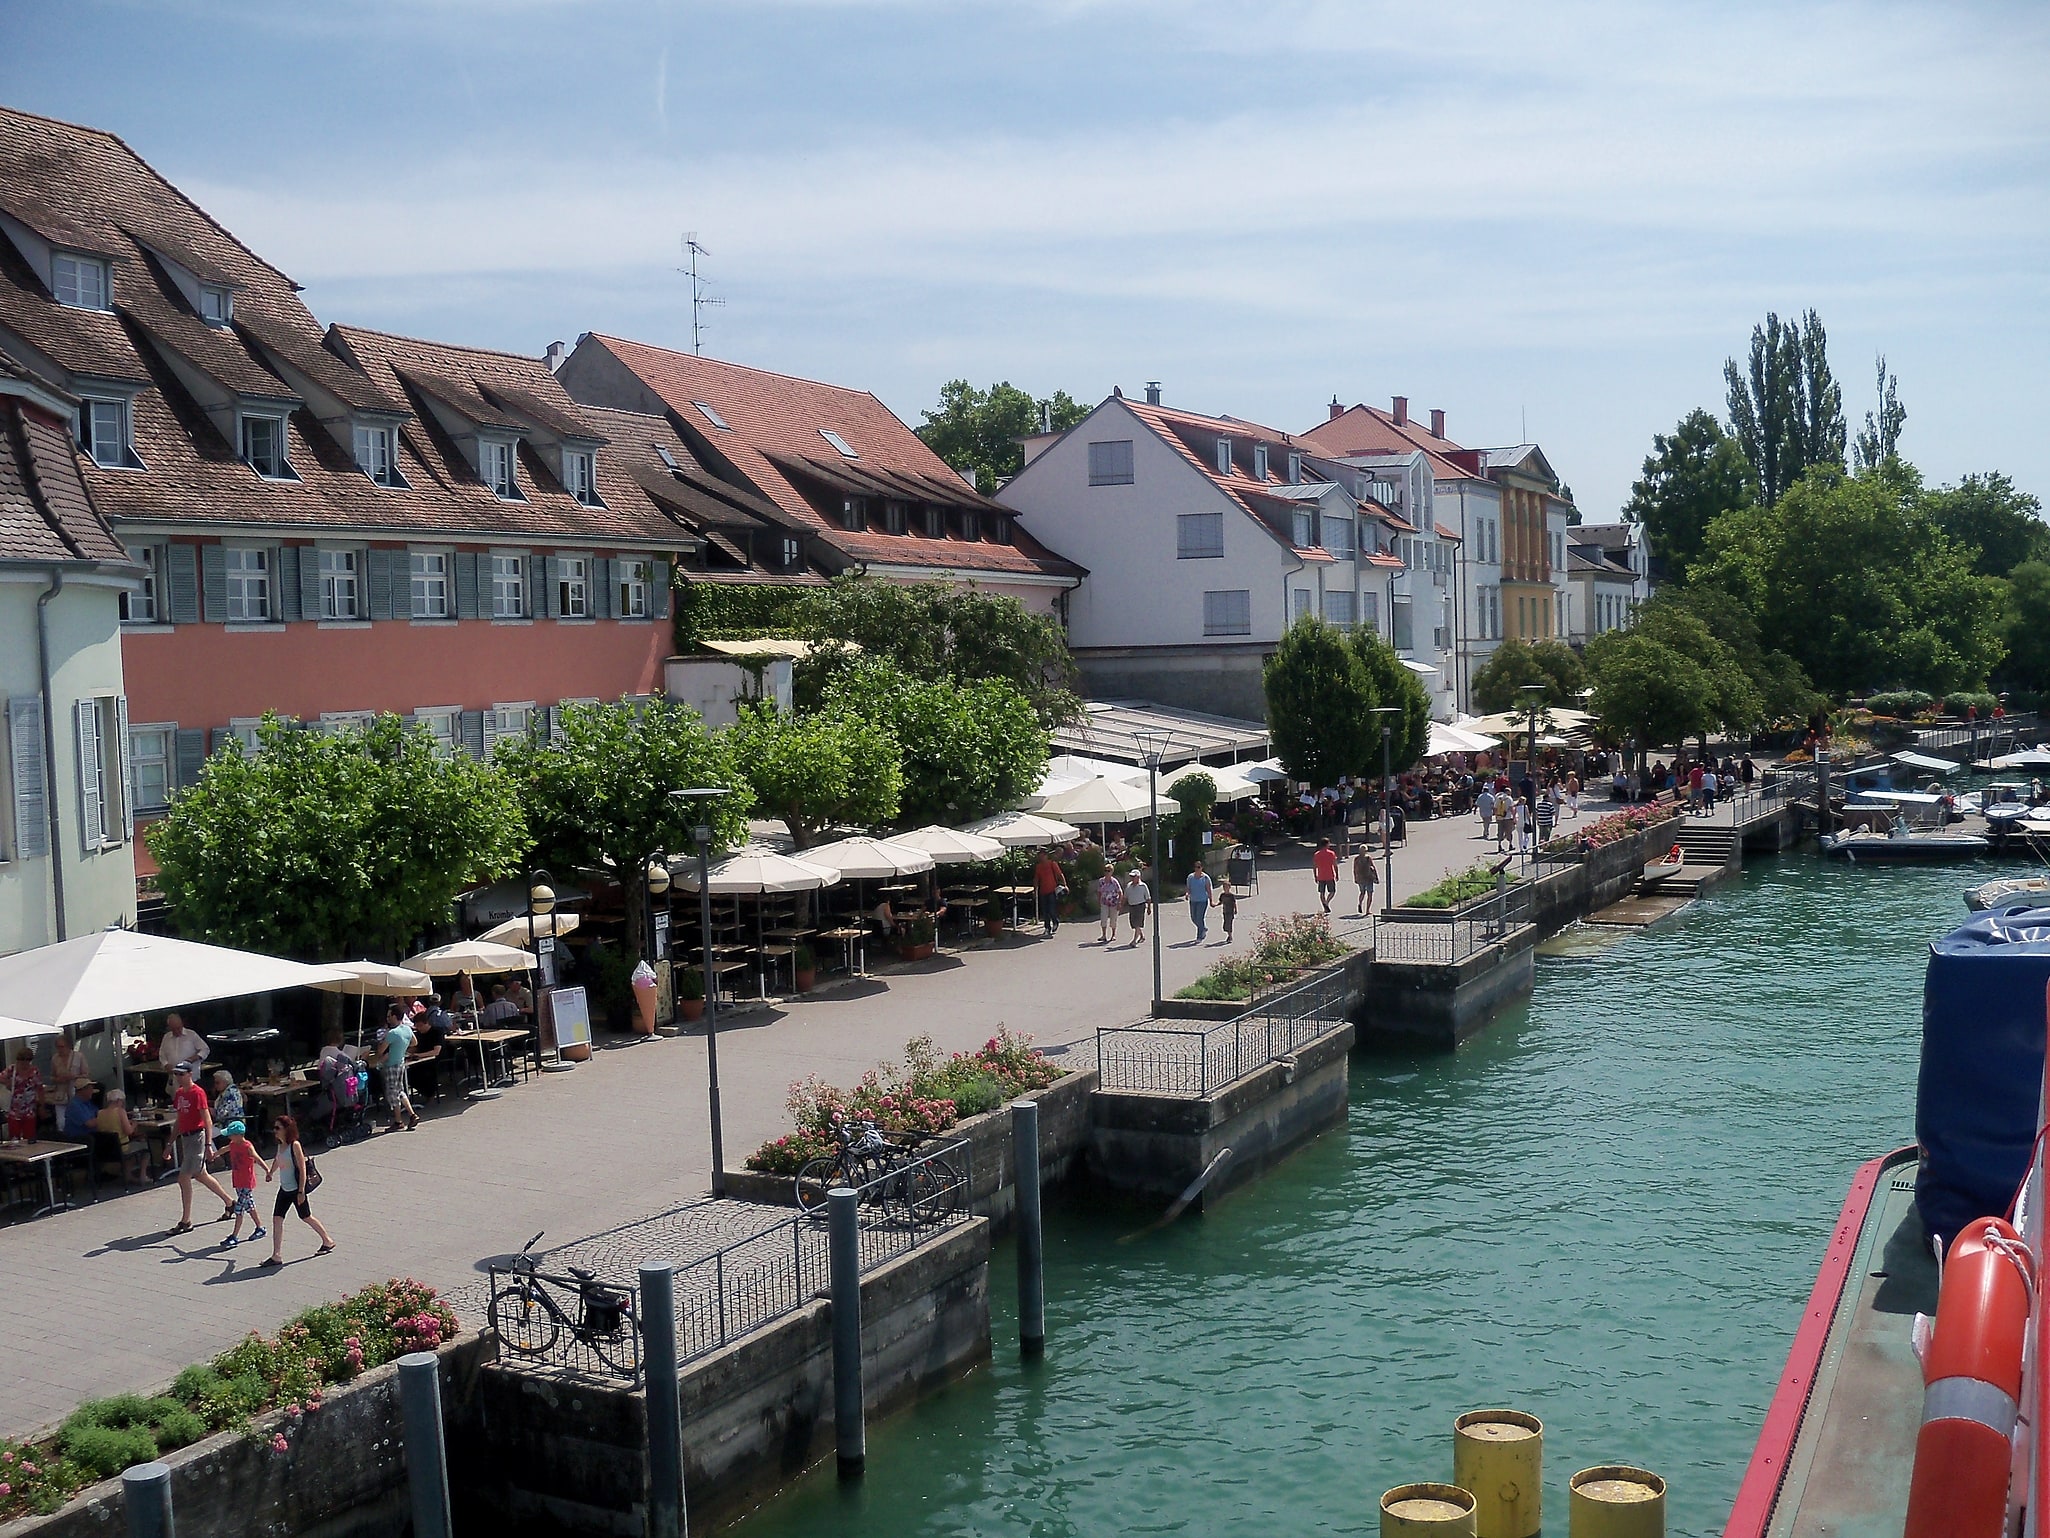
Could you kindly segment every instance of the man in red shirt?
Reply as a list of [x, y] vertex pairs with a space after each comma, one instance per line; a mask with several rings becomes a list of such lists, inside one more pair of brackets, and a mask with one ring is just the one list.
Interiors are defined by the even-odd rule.
[[1698, 763], [1693, 766], [1688, 775], [1689, 795], [1689, 811], [1704, 807], [1704, 771], [1702, 766]]
[[1059, 926], [1058, 905], [1058, 894], [1063, 881], [1061, 868], [1048, 851], [1042, 851], [1035, 865], [1033, 872], [1038, 914], [1045, 935], [1050, 937], [1056, 933]]
[[234, 1200], [206, 1168], [206, 1160], [215, 1138], [209, 1102], [205, 1091], [193, 1082], [191, 1063], [176, 1063], [171, 1074], [175, 1120], [174, 1136], [167, 1150], [167, 1162], [175, 1161], [181, 1197], [181, 1221], [169, 1232], [174, 1235], [192, 1232], [193, 1183], [196, 1179], [224, 1203], [223, 1219], [234, 1216]]
[[1312, 859], [1313, 873], [1323, 912], [1328, 914], [1337, 889], [1338, 867], [1339, 859], [1328, 838], [1321, 839]]

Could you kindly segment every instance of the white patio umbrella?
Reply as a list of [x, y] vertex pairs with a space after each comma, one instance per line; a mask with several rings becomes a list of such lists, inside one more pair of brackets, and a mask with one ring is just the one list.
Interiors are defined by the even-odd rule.
[[1433, 757], [1462, 752], [1476, 752], [1499, 747], [1502, 741], [1498, 738], [1454, 725], [1434, 722], [1430, 724], [1426, 757]]
[[936, 864], [955, 864], [994, 860], [1002, 855], [1004, 847], [998, 840], [975, 833], [952, 829], [935, 824], [892, 837], [891, 843], [927, 853]]
[[1040, 809], [1041, 813], [1080, 823], [1125, 823], [1151, 815], [1151, 799], [1147, 788], [1123, 781], [1099, 777], [1048, 798]]
[[[762, 997], [766, 997], [765, 958], [760, 954], [763, 941], [761, 898], [767, 895], [813, 890], [838, 883], [843, 877], [839, 870], [752, 843], [709, 865], [708, 890], [716, 895], [751, 896], [757, 900], [757, 932], [758, 984]], [[694, 862], [679, 867], [675, 879], [678, 886], [690, 892], [699, 891], [699, 870]], [[715, 980], [707, 973], [707, 986], [714, 986]]]
[[0, 958], [0, 1036], [42, 1035], [68, 1025], [337, 980], [344, 975], [337, 967], [310, 965], [277, 957], [124, 930], [108, 930]]
[[1023, 811], [999, 813], [969, 825], [962, 832], [989, 838], [1008, 848], [1031, 847], [1067, 841], [1080, 836], [1080, 829], [1072, 824], [1041, 814]]
[[1233, 766], [1248, 780], [1258, 784], [1284, 782], [1290, 778], [1276, 757], [1271, 757], [1253, 763]]
[[1143, 781], [1148, 773], [1144, 766], [1081, 754], [1063, 754], [1050, 759], [1047, 770], [1048, 774], [1080, 779], [1101, 777], [1134, 781]]
[[1253, 797], [1259, 793], [1259, 786], [1235, 766], [1218, 766], [1191, 764], [1178, 769], [1171, 779], [1163, 778], [1162, 791], [1164, 795], [1171, 794], [1173, 786], [1189, 775], [1200, 772], [1210, 777], [1216, 789], [1216, 801], [1229, 802]]
[[435, 977], [454, 976], [466, 973], [486, 975], [532, 969], [536, 960], [533, 954], [521, 948], [483, 940], [472, 939], [455, 942], [420, 953], [406, 959], [403, 966]]
[[[857, 836], [803, 851], [804, 862], [837, 870], [844, 879], [859, 881], [917, 874], [933, 869], [936, 861], [926, 851], [867, 836]], [[857, 917], [857, 924], [863, 931], [860, 941], [860, 971], [865, 974], [866, 927]], [[858, 893], [856, 903], [858, 911], [864, 905]]]
[[575, 932], [580, 926], [580, 914], [559, 910], [533, 916], [531, 938], [528, 929], [529, 920], [525, 914], [517, 915], [485, 931], [476, 938], [489, 943], [520, 947], [532, 939], [549, 936], [560, 937]]
[[363, 1038], [368, 996], [417, 997], [433, 991], [432, 979], [425, 973], [366, 960], [333, 963], [335, 967], [349, 975], [338, 979], [313, 984], [318, 990], [359, 997], [359, 1018], [356, 1039], [360, 1048]]

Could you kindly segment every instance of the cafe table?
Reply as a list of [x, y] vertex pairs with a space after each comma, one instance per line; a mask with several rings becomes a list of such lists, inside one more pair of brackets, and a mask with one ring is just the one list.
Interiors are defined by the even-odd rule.
[[[487, 1089], [496, 1092], [514, 1080], [506, 1061], [506, 1049], [511, 1043], [524, 1039], [529, 1033], [518, 1028], [495, 1027], [448, 1033], [450, 1041], [473, 1041], [477, 1043], [480, 1065], [480, 1073]], [[491, 1080], [486, 1052], [491, 1048], [497, 1048], [500, 1060], [501, 1074], [498, 1080]]]
[[1019, 926], [1018, 906], [1021, 901], [1036, 896], [1036, 888], [1029, 884], [1015, 884], [996, 888], [995, 895], [1009, 900], [1011, 911], [1011, 923], [1014, 928]]
[[70, 1154], [90, 1155], [90, 1145], [83, 1143], [44, 1140], [0, 1144], [0, 1162], [22, 1165], [40, 1165], [45, 1178], [47, 1204], [30, 1215], [35, 1218], [70, 1209], [73, 1204], [67, 1198], [60, 1201], [55, 1189], [53, 1167], [56, 1160]]
[[843, 968], [850, 973], [855, 971], [854, 951], [855, 943], [865, 936], [866, 930], [859, 927], [839, 927], [818, 932], [816, 938], [822, 941], [837, 941], [843, 945]]

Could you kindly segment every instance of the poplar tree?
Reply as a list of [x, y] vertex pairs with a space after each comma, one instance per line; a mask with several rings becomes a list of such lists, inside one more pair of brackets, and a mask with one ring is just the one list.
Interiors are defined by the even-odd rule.
[[1769, 508], [1812, 465], [1826, 464], [1844, 468], [1847, 431], [1842, 410], [1841, 389], [1828, 367], [1826, 332], [1812, 307], [1798, 320], [1783, 323], [1775, 312], [1754, 328], [1746, 367], [1732, 357], [1724, 364], [1731, 429], [1751, 467], [1758, 503]]

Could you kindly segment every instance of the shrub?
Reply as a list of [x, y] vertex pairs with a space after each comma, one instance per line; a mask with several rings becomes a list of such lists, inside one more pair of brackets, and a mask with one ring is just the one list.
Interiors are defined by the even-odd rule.
[[[1466, 870], [1446, 877], [1432, 887], [1405, 900], [1402, 907], [1435, 910], [1452, 908], [1463, 902], [1492, 893], [1497, 887], [1497, 876], [1486, 863], [1477, 863]], [[1515, 872], [1504, 872], [1511, 884], [1520, 879]]]
[[1334, 935], [1327, 916], [1300, 914], [1263, 920], [1257, 928], [1250, 953], [1220, 961], [1175, 996], [1185, 999], [1227, 1001], [1249, 1000], [1258, 992], [1271, 989], [1310, 970], [1348, 955], [1351, 949]]
[[1670, 809], [1647, 801], [1586, 824], [1573, 832], [1555, 837], [1544, 846], [1548, 853], [1569, 853], [1576, 849], [1604, 847], [1649, 827], [1666, 821], [1674, 815]]
[[112, 1478], [134, 1464], [152, 1461], [159, 1454], [156, 1440], [147, 1426], [115, 1426], [96, 1424], [73, 1425], [59, 1433], [57, 1444], [64, 1456], [95, 1479]]
[[96, 1476], [75, 1464], [50, 1445], [35, 1446], [0, 1437], [0, 1521], [28, 1513], [40, 1515], [54, 1512]]
[[1934, 703], [1932, 695], [1918, 690], [1895, 690], [1876, 693], [1867, 697], [1864, 707], [1876, 716], [1901, 718], [1911, 717], [1927, 709]]
[[1962, 720], [1975, 708], [1980, 719], [1989, 719], [1998, 705], [1998, 698], [1989, 692], [1959, 692], [1950, 694], [1943, 703], [1944, 714]]

